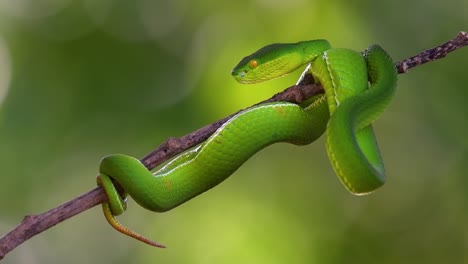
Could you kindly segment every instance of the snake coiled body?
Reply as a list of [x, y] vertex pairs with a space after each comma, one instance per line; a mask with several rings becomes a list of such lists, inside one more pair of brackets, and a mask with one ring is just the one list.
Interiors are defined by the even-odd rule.
[[[241, 112], [233, 117], [221, 127], [206, 141], [196, 148], [180, 155], [153, 174], [149, 171], [135, 158], [121, 154], [107, 156], [101, 162], [98, 182], [104, 189], [109, 199], [108, 203], [103, 203], [104, 212], [108, 221], [118, 230], [154, 246], [161, 246], [123, 227], [113, 217], [122, 213], [126, 207], [124, 196], [128, 193], [138, 204], [152, 211], [163, 212], [173, 208], [214, 187], [234, 173], [244, 162], [261, 149], [276, 142], [287, 142], [299, 145], [304, 145], [313, 142], [325, 132], [327, 151], [333, 168], [341, 181], [350, 192], [356, 194], [365, 194], [373, 191], [385, 183], [384, 167], [375, 137], [372, 125], [389, 104], [395, 91], [397, 72], [389, 55], [380, 46], [372, 45], [363, 53], [345, 49], [332, 49], [326, 40], [313, 40], [294, 43], [271, 44], [242, 59], [232, 72], [233, 78], [242, 83], [255, 83], [283, 76], [309, 63], [308, 72], [324, 87], [325, 93], [314, 97], [299, 105], [284, 102], [260, 105]], [[125, 192], [123, 196], [117, 193], [116, 184], [120, 185]]]

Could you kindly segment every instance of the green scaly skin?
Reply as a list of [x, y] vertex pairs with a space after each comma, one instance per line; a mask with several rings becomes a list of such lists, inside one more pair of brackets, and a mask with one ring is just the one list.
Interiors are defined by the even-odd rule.
[[145, 238], [122, 226], [113, 217], [122, 213], [126, 207], [124, 199], [116, 190], [115, 183], [121, 186], [135, 201], [143, 207], [156, 212], [165, 212], [216, 186], [227, 178], [234, 172], [249, 158], [264, 147], [277, 142], [287, 142], [298, 145], [304, 145], [313, 142], [326, 131], [327, 151], [335, 172], [348, 190], [356, 195], [368, 193], [383, 185], [385, 180], [383, 164], [371, 124], [385, 109], [393, 96], [396, 84], [396, 70], [390, 57], [379, 46], [373, 45], [363, 54], [347, 49], [332, 49], [326, 40], [313, 40], [294, 43], [269, 45], [242, 59], [232, 72], [233, 78], [242, 83], [255, 83], [283, 76], [306, 64], [310, 64], [310, 72], [314, 77], [315, 81], [321, 83], [325, 90], [325, 94], [316, 96], [300, 105], [288, 103], [271, 103], [258, 106], [239, 113], [217, 130], [210, 138], [195, 149], [180, 155], [165, 166], [153, 174], [148, 170], [135, 158], [123, 155], [113, 155], [105, 157], [101, 162], [98, 182], [105, 190], [109, 201], [102, 206], [108, 222], [119, 231], [154, 246], [163, 246]]
[[[101, 162], [100, 168], [101, 176], [107, 175], [118, 182], [123, 188], [139, 204], [150, 211], [165, 212], [177, 206], [219, 184], [235, 171], [249, 158], [258, 151], [275, 142], [288, 142], [299, 145], [309, 144], [322, 135], [326, 127], [326, 119], [315, 117], [328, 115], [328, 109], [323, 95], [313, 98], [312, 103], [305, 108], [291, 103], [275, 103], [265, 104], [255, 108], [244, 111], [228, 121], [221, 127], [206, 141], [196, 148], [178, 157], [153, 174], [141, 164], [138, 159], [124, 155], [113, 155], [105, 157]], [[115, 215], [123, 210], [112, 208], [114, 203], [110, 202], [111, 208]], [[296, 129], [299, 125], [303, 129]], [[116, 203], [119, 209], [120, 203]]]

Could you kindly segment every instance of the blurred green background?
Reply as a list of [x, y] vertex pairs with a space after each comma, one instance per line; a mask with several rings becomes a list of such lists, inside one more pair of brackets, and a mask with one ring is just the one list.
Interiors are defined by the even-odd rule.
[[[24, 215], [43, 212], [94, 188], [100, 157], [112, 153], [126, 153], [140, 158], [170, 136], [180, 136], [272, 95], [295, 82], [300, 71], [289, 77], [254, 86], [239, 85], [229, 74], [240, 58], [269, 43], [325, 38], [335, 46], [362, 50], [372, 43], [379, 43], [398, 61], [446, 41], [462, 30], [468, 30], [467, 0], [440, 1], [302, 0], [176, 1], [126, 0], [0, 0], [0, 236], [19, 223]], [[387, 169], [388, 183], [374, 194], [362, 197], [350, 195], [334, 175], [326, 155], [323, 138], [306, 147], [278, 144], [261, 151], [220, 186], [172, 211], [162, 214], [149, 213], [130, 201], [129, 210], [119, 219], [128, 226], [168, 246], [166, 250], [155, 249], [116, 233], [105, 221], [99, 208], [94, 208], [67, 221], [34, 238], [10, 253], [2, 263], [353, 263], [466, 263], [468, 259], [468, 122], [467, 87], [468, 47], [452, 54], [448, 58], [416, 68], [400, 78], [394, 103], [374, 125]]]

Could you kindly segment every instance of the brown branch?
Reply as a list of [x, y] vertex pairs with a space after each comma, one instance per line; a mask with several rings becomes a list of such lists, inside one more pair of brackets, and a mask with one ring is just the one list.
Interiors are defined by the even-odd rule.
[[[0, 261], [9, 252], [32, 237], [65, 220], [71, 217], [106, 201], [107, 197], [99, 186], [80, 196], [42, 214], [26, 216], [20, 224], [0, 239]], [[177, 138], [170, 138], [141, 160], [148, 169], [152, 169], [172, 157], [199, 144], [204, 141], [224, 123], [240, 111], [199, 129], [187, 135]], [[460, 32], [455, 38], [435, 48], [424, 51], [417, 55], [397, 63], [395, 63], [399, 73], [406, 73], [409, 69], [431, 61], [443, 58], [449, 53], [464, 46], [468, 45], [468, 34], [465, 32]], [[318, 94], [323, 93], [323, 88], [319, 85], [311, 83], [311, 77], [306, 75], [299, 85], [294, 85], [266, 100], [254, 105], [262, 104], [267, 102], [284, 101], [295, 103], [300, 103], [309, 98]]]
[[414, 67], [420, 65], [439, 59], [443, 58], [449, 53], [455, 50], [468, 45], [468, 33], [462, 31], [457, 34], [457, 36], [452, 39], [441, 45], [431, 49], [426, 50], [414, 56], [397, 63], [396, 62], [396, 67], [399, 73], [406, 73], [409, 69]]
[[[172, 157], [204, 141], [225, 122], [238, 113], [244, 110], [240, 110], [234, 114], [210, 124], [182, 137], [176, 138], [169, 138], [162, 144], [142, 159], [141, 160], [146, 167], [152, 169]], [[443, 58], [449, 53], [464, 46], [468, 45], [468, 33], [461, 31], [456, 37], [441, 45], [431, 49], [426, 50], [414, 56], [399, 62], [395, 64], [399, 74], [406, 73], [409, 69], [426, 63], [432, 61]], [[306, 99], [323, 92], [323, 88], [319, 85], [313, 84], [313, 80], [310, 75], [306, 75], [303, 81], [298, 85], [291, 86], [282, 92], [275, 95], [269, 99], [256, 104], [251, 107], [268, 102], [281, 101], [285, 101], [295, 103], [301, 103]]]

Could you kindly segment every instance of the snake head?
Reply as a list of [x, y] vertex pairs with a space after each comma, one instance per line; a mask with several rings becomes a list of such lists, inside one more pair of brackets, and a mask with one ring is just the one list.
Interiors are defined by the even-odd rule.
[[252, 83], [257, 83], [281, 77], [303, 65], [302, 60], [298, 54], [294, 52], [290, 52], [295, 48], [295, 44], [285, 43], [276, 43], [274, 44], [268, 45], [262, 48], [250, 55], [243, 58], [233, 69], [231, 74], [238, 82], [247, 84]]
[[256, 77], [255, 70], [258, 66], [258, 62], [259, 62], [258, 58], [254, 57], [255, 54], [250, 55], [252, 56], [248, 56], [242, 59], [238, 64], [232, 71], [231, 73], [232, 75], [238, 82], [243, 83], [254, 83], [262, 81], [260, 80]]
[[310, 41], [305, 41], [294, 43], [276, 43], [265, 46], [252, 54], [243, 58], [232, 71], [232, 75], [239, 83], [257, 83], [281, 77], [286, 75], [306, 64], [310, 62], [330, 47], [328, 42], [324, 40], [314, 40]]

